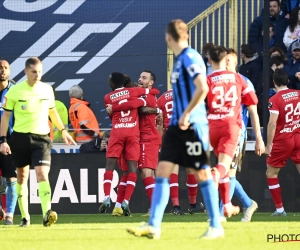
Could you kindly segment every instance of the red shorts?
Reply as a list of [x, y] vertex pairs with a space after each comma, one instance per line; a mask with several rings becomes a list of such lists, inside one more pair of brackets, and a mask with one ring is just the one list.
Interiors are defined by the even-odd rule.
[[271, 153], [270, 157], [267, 157], [267, 164], [270, 166], [280, 168], [284, 167], [288, 158], [292, 158], [290, 159], [296, 164], [300, 164], [300, 133], [296, 133], [298, 134], [295, 134], [290, 138], [286, 140], [277, 142], [275, 141], [272, 145]]
[[127, 137], [110, 137], [108, 144], [106, 155], [107, 158], [120, 158], [122, 154], [122, 153], [124, 149], [124, 155], [126, 160], [130, 160], [137, 161], [139, 160], [140, 153], [139, 138], [138, 136], [129, 136]]
[[158, 158], [160, 147], [160, 145], [155, 145], [148, 143], [150, 144], [140, 144], [140, 158], [138, 164], [139, 169], [148, 168], [155, 170], [157, 168], [158, 162]]
[[222, 126], [218, 127], [212, 126], [214, 127], [209, 127], [209, 129], [210, 143], [217, 157], [221, 153], [231, 156], [233, 158], [235, 154], [239, 139], [240, 133], [241, 133], [241, 129], [239, 125], [233, 125], [227, 124], [229, 125], [223, 123]]
[[128, 171], [128, 167], [126, 157], [125, 159], [125, 154], [124, 152], [122, 153], [120, 158], [118, 158], [118, 164], [121, 171]]
[[128, 171], [128, 164], [126, 159], [125, 152], [123, 151], [120, 158], [118, 158], [118, 163], [120, 170], [124, 172], [124, 171]]

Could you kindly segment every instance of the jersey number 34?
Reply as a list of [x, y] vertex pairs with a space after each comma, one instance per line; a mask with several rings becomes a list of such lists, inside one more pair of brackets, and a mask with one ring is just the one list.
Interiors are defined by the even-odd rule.
[[236, 85], [234, 85], [230, 87], [230, 89], [226, 92], [225, 93], [224, 86], [217, 86], [212, 89], [212, 93], [214, 96], [214, 100], [212, 103], [212, 107], [215, 109], [221, 108], [226, 105], [224, 104], [230, 103], [230, 107], [232, 107], [236, 106], [237, 100], [238, 100], [237, 91]]

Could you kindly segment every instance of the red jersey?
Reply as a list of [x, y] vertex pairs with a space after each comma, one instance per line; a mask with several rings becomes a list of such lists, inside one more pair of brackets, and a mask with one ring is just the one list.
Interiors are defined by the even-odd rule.
[[294, 133], [300, 133], [300, 91], [286, 88], [279, 91], [273, 96], [269, 99], [269, 106], [268, 106], [270, 113], [274, 113], [278, 115], [275, 134], [273, 141], [285, 140], [293, 136]]
[[207, 83], [209, 87], [209, 92], [207, 96], [208, 104], [208, 118], [210, 126], [219, 127], [221, 122], [228, 124], [237, 124], [242, 128], [241, 111], [241, 103], [247, 106], [253, 105], [257, 104], [258, 100], [253, 90], [248, 86], [243, 77], [236, 73], [233, 73], [226, 70], [218, 70], [207, 76]]
[[[138, 109], [131, 109], [133, 110], [121, 111], [116, 111], [111, 115], [112, 123], [111, 137], [120, 137], [135, 136], [139, 136], [140, 132], [139, 127]], [[104, 96], [104, 100], [105, 106], [108, 104], [120, 104], [128, 101], [128, 99], [141, 96], [149, 93], [149, 89], [137, 88], [118, 88]]]
[[163, 118], [163, 128], [166, 129], [168, 128], [172, 115], [173, 107], [173, 90], [170, 90], [161, 95], [157, 102], [158, 108], [162, 110]]
[[[140, 130], [140, 143], [149, 143], [157, 145], [160, 145], [162, 141], [159, 133], [156, 126], [156, 114], [149, 114], [147, 115], [141, 114], [139, 119], [140, 125], [139, 124]], [[157, 101], [155, 96], [151, 95], [144, 95], [146, 96], [143, 96], [147, 104], [145, 105], [152, 108], [157, 108]]]

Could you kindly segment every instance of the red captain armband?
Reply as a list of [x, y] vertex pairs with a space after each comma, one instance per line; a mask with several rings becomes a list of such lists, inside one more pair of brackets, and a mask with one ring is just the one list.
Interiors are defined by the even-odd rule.
[[[241, 103], [247, 106], [256, 105], [257, 105], [258, 101], [256, 94], [252, 90], [248, 92], [244, 94], [244, 92], [241, 100]], [[249, 88], [244, 89], [246, 90]]]
[[158, 89], [154, 88], [153, 88], [149, 90], [149, 94], [156, 95], [160, 94], [160, 91]]

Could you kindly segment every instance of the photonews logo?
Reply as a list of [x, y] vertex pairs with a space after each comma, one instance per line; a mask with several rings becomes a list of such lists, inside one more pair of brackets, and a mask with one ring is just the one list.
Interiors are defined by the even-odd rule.
[[300, 233], [298, 234], [267, 234], [267, 242], [275, 243], [284, 242], [300, 242]]

